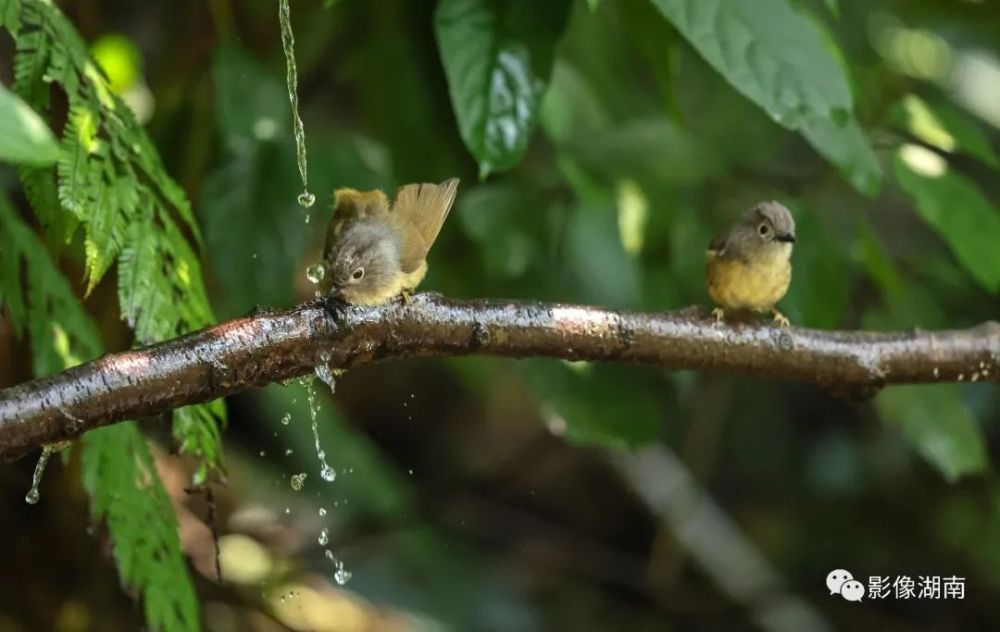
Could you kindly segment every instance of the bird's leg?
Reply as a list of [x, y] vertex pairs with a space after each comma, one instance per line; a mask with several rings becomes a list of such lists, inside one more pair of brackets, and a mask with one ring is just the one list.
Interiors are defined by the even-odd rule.
[[711, 314], [714, 319], [716, 323], [720, 324], [723, 322], [725, 315], [724, 309], [720, 307], [717, 307], [712, 310]]
[[400, 297], [403, 305], [408, 306], [411, 300], [413, 291], [410, 289], [403, 289], [400, 293]]
[[780, 327], [786, 328], [790, 327], [790, 322], [788, 318], [775, 308], [771, 307], [771, 311], [773, 315], [773, 322], [777, 324]]

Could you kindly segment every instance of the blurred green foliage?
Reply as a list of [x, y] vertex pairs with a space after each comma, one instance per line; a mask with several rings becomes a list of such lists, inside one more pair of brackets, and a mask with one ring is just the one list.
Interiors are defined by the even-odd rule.
[[[300, 185], [274, 2], [210, 2], [186, 12], [162, 1], [135, 8], [66, 5], [71, 21], [37, 0], [0, 0], [0, 26], [16, 36], [11, 90], [0, 92], [0, 120], [43, 120], [62, 140], [55, 153], [44, 133], [0, 135], [0, 159], [17, 164], [21, 185], [2, 180], [21, 213], [0, 205], [0, 296], [14, 330], [27, 329], [24, 380], [95, 356], [104, 343], [115, 349], [162, 339], [262, 305], [280, 307], [313, 297], [303, 269], [317, 258], [335, 187], [391, 189], [404, 182], [464, 178], [454, 214], [431, 254], [427, 289], [458, 297], [517, 297], [654, 310], [706, 303], [703, 249], [741, 210], [762, 199], [779, 199], [793, 210], [798, 226], [792, 287], [780, 306], [796, 325], [821, 328], [960, 328], [998, 317], [1000, 281], [996, 78], [1000, 21], [990, 3], [900, 0], [842, 3], [831, 0], [585, 0], [533, 3], [526, 0], [346, 0], [292, 4], [311, 188], [319, 201], [307, 214], [295, 203]], [[322, 396], [319, 437], [339, 476], [329, 487], [320, 480], [301, 386], [277, 387], [243, 399], [228, 442], [235, 452], [270, 456], [230, 472], [231, 481], [271, 485], [275, 505], [289, 496], [288, 471], [306, 472], [309, 499], [329, 509], [354, 577], [348, 589], [454, 629], [662, 629], [663, 612], [692, 625], [742, 626], [754, 616], [689, 565], [686, 552], [645, 513], [637, 517], [628, 492], [593, 473], [604, 452], [533, 453], [553, 436], [622, 453], [649, 443], [672, 448], [791, 585], [841, 626], [950, 624], [951, 617], [899, 602], [847, 612], [815, 592], [832, 566], [884, 574], [920, 569], [967, 574], [973, 587], [1000, 587], [997, 486], [989, 462], [998, 440], [999, 394], [993, 382], [887, 389], [872, 402], [852, 406], [801, 386], [636, 367], [557, 362], [462, 359], [413, 368], [372, 368], [343, 378], [334, 403]], [[84, 476], [97, 515], [109, 519], [122, 578], [145, 589], [151, 625], [186, 630], [194, 607], [165, 503], [135, 425], [84, 441]], [[216, 464], [222, 403], [175, 411], [175, 441], [186, 451]], [[522, 512], [533, 527], [547, 519], [583, 562], [567, 571], [532, 530], [519, 540]], [[150, 520], [158, 525], [135, 550], [166, 552], [165, 575], [157, 575], [120, 549]], [[963, 627], [977, 627], [996, 607], [971, 597]], [[429, 402], [418, 426], [405, 404], [416, 394]], [[482, 543], [499, 528], [511, 550]], [[515, 511], [478, 514], [492, 503], [515, 503]], [[462, 512], [468, 494], [487, 499]], [[553, 557], [526, 563], [539, 548]]]

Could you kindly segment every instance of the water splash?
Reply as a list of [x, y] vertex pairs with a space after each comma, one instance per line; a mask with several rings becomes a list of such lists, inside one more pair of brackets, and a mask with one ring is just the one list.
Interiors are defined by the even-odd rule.
[[326, 509], [321, 507], [320, 509], [319, 507], [318, 514], [319, 516], [323, 517], [327, 515], [327, 511]]
[[290, 484], [293, 490], [297, 492], [302, 490], [304, 486], [305, 479], [307, 478], [307, 473], [303, 472], [298, 474], [292, 475], [290, 479]]
[[307, 267], [306, 272], [307, 279], [314, 284], [319, 284], [323, 279], [325, 275], [325, 267], [321, 264], [314, 264]]
[[352, 577], [352, 573], [346, 570], [342, 561], [335, 557], [331, 550], [327, 549], [325, 553], [326, 558], [330, 560], [337, 568], [334, 574], [334, 577], [337, 583], [342, 586], [346, 584]]
[[293, 119], [293, 129], [296, 145], [298, 168], [303, 186], [303, 191], [298, 197], [298, 202], [306, 211], [306, 223], [309, 218], [308, 210], [315, 201], [315, 197], [308, 189], [308, 173], [304, 126], [299, 113], [299, 99], [297, 89], [297, 70], [294, 53], [294, 37], [291, 24], [289, 0], [279, 0], [279, 18], [283, 51], [286, 59], [286, 79]]
[[320, 533], [317, 539], [319, 546], [326, 546], [329, 542], [329, 531], [327, 528], [323, 528]]
[[51, 455], [57, 451], [57, 447], [45, 445], [43, 449], [35, 468], [33, 475], [31, 486], [25, 497], [26, 504], [34, 505], [38, 503], [40, 499], [40, 495], [39, 486], [47, 464]]
[[291, 420], [291, 414], [289, 413], [285, 413], [281, 420], [282, 425], [288, 426]]
[[333, 482], [336, 477], [336, 473], [329, 465], [326, 460], [326, 455], [321, 446], [318, 430], [318, 425], [317, 416], [319, 408], [312, 379], [307, 378], [303, 378], [303, 383], [306, 389], [308, 404], [310, 412], [311, 426], [316, 452], [321, 465], [320, 475], [326, 482]]

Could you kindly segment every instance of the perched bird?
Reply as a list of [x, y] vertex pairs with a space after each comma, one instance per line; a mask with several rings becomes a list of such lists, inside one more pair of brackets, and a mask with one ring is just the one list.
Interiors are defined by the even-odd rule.
[[786, 294], [790, 283], [792, 271], [790, 258], [795, 237], [795, 223], [787, 207], [775, 201], [765, 201], [746, 210], [725, 235], [712, 241], [708, 248], [706, 261], [707, 287], [710, 297], [718, 306], [712, 314], [720, 322], [727, 311], [772, 312], [775, 322], [784, 327], [789, 326], [789, 320], [773, 306]]
[[385, 302], [400, 294], [406, 296], [418, 286], [428, 271], [426, 258], [455, 200], [459, 179], [453, 178], [439, 184], [425, 183], [403, 185], [397, 191], [391, 204], [380, 190], [363, 192], [347, 188], [335, 191], [335, 209], [328, 228], [323, 258], [324, 280], [331, 293], [352, 304], [373, 305]]

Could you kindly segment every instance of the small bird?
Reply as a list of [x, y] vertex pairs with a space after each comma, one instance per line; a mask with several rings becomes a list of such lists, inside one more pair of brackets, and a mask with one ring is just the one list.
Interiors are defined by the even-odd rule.
[[716, 321], [721, 322], [727, 311], [771, 312], [776, 323], [784, 327], [789, 327], [789, 320], [773, 306], [786, 294], [790, 283], [792, 271], [790, 258], [795, 237], [795, 225], [792, 215], [786, 207], [775, 201], [764, 201], [746, 210], [724, 236], [713, 240], [709, 246], [706, 259], [707, 287], [710, 297], [718, 306], [712, 311]]
[[386, 302], [401, 293], [406, 298], [425, 277], [427, 270], [426, 257], [453, 205], [459, 183], [456, 177], [438, 184], [428, 183], [407, 184], [398, 188], [391, 204], [380, 190], [362, 192], [348, 187], [335, 191], [335, 209], [328, 228], [323, 258], [324, 278], [329, 292], [354, 305], [374, 305]]

